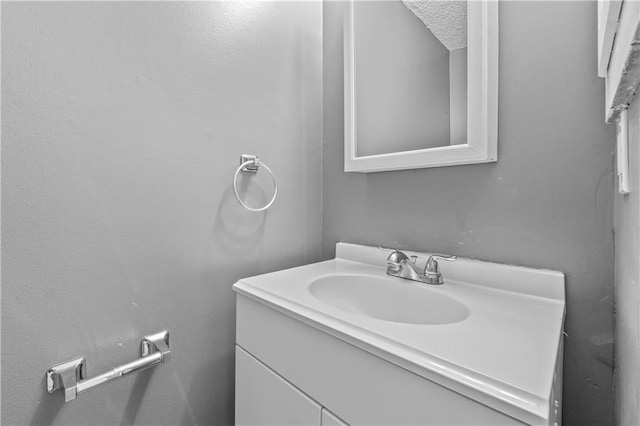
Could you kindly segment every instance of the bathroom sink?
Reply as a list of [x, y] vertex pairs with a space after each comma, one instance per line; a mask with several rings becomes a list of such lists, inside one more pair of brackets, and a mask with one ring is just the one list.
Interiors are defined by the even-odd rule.
[[[437, 395], [445, 388], [466, 404], [470, 400], [514, 420], [491, 420], [482, 423], [552, 425], [561, 421], [563, 327], [565, 298], [563, 273], [461, 258], [440, 264], [444, 285], [430, 285], [386, 275], [389, 253], [376, 247], [337, 243], [335, 259], [241, 279], [233, 286], [237, 294], [237, 343], [309, 395], [317, 395], [335, 414], [366, 406], [366, 416], [351, 424], [399, 424], [397, 418], [384, 417], [393, 411], [387, 406], [391, 399], [399, 401], [403, 415], [409, 413], [407, 400], [415, 401], [418, 412], [431, 414], [443, 409], [441, 420], [430, 423], [420, 417], [405, 417], [406, 424], [443, 424], [453, 410], [480, 419], [468, 404], [465, 409], [452, 410], [454, 399], [425, 409], [425, 402], [433, 400], [436, 388], [430, 388], [428, 398], [416, 398], [416, 388], [400, 384], [373, 368], [374, 357], [437, 386]], [[381, 398], [379, 383], [397, 384], [396, 392]], [[404, 251], [424, 262], [431, 254]], [[344, 395], [358, 395], [358, 404]], [[373, 377], [377, 379], [366, 383], [362, 378]]]
[[398, 279], [368, 275], [344, 274], [336, 274], [322, 277], [310, 282], [309, 291], [314, 297], [323, 303], [351, 314], [359, 315], [380, 320], [398, 323], [427, 325], [446, 324], [460, 322], [468, 317], [469, 311], [465, 305], [451, 297], [440, 293], [437, 288], [430, 288], [425, 284], [417, 284]]

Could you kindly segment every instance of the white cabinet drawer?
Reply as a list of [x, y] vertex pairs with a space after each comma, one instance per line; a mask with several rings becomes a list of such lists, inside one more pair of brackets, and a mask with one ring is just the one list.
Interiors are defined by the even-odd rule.
[[322, 411], [321, 425], [324, 426], [349, 426], [341, 420], [336, 416], [325, 408], [323, 408]]
[[250, 425], [254, 426], [271, 425], [290, 425], [294, 426], [307, 425], [320, 425], [322, 407], [299, 390], [279, 376], [241, 348], [236, 345], [236, 388], [235, 419], [236, 425]]

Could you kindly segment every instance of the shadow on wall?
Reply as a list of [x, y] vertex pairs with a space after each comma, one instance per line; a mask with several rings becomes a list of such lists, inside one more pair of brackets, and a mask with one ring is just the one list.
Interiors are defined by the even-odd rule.
[[[235, 368], [228, 369], [229, 364], [234, 366], [235, 359], [234, 352], [230, 352], [219, 358], [213, 359], [195, 373], [190, 382], [191, 387], [186, 401], [201, 401], [201, 406], [190, 406], [189, 410], [186, 410], [181, 420], [181, 424], [186, 425], [200, 424], [204, 423], [216, 426], [221, 426], [234, 424], [233, 414], [234, 412], [234, 396], [235, 390], [233, 386], [221, 394], [215, 392], [210, 383], [229, 383], [234, 384]], [[194, 418], [194, 413], [199, 413], [200, 419]], [[231, 413], [231, 418], [225, 418], [225, 413]], [[206, 397], [202, 398], [205, 393]]]
[[212, 236], [214, 241], [221, 237], [221, 245], [225, 246], [229, 244], [244, 244], [257, 241], [261, 239], [263, 235], [267, 216], [267, 212], [250, 212], [243, 209], [238, 203], [232, 193], [232, 189], [228, 188], [223, 195], [218, 207], [215, 224], [213, 229]]
[[137, 374], [134, 385], [131, 392], [131, 395], [128, 401], [125, 409], [123, 418], [121, 422], [121, 426], [132, 425], [136, 424], [136, 420], [142, 401], [144, 397], [153, 373], [154, 369], [143, 371]]
[[46, 377], [43, 376], [41, 383], [42, 394], [39, 399], [38, 407], [30, 421], [29, 424], [34, 425], [49, 425], [53, 423], [58, 415], [64, 404], [64, 392], [59, 391], [49, 395], [47, 391]]
[[[246, 211], [239, 205], [233, 194], [233, 188], [227, 188], [220, 200], [216, 214], [214, 225], [209, 240], [212, 246], [216, 246], [220, 248], [236, 247], [237, 248], [249, 248], [255, 244], [261, 242], [266, 224], [267, 216], [267, 211], [257, 213]], [[247, 186], [247, 180], [243, 179], [240, 185], [239, 193], [244, 193]], [[258, 205], [262, 200], [254, 201]], [[262, 198], [266, 199], [264, 192]]]

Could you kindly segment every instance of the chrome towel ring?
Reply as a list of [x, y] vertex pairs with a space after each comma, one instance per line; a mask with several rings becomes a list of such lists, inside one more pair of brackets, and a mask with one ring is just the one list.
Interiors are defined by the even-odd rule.
[[[257, 156], [243, 154], [240, 158], [240, 165], [234, 174], [233, 183], [234, 194], [237, 201], [247, 210], [253, 212], [260, 212], [269, 208], [274, 202], [276, 198], [278, 189], [277, 186], [277, 181], [271, 169], [265, 164], [261, 162]], [[241, 199], [238, 192], [237, 183], [237, 178], [240, 172], [247, 173], [257, 173], [260, 166], [262, 166], [270, 175], [272, 179], [274, 187], [274, 194], [270, 201], [264, 206], [260, 208], [254, 208], [246, 205]]]

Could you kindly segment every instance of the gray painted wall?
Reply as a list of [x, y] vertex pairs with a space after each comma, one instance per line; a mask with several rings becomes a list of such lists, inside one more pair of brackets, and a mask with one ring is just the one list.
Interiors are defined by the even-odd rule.
[[356, 59], [355, 73], [357, 110], [357, 156], [363, 156], [449, 145], [450, 141], [449, 52], [424, 24], [400, 0], [390, 1], [360, 1], [355, 3], [354, 39]]
[[449, 58], [450, 120], [450, 145], [467, 144], [467, 63], [468, 50], [466, 47], [449, 52]]
[[[2, 2], [2, 424], [232, 424], [233, 409], [235, 303], [231, 285], [240, 277], [316, 261], [321, 254], [321, 3], [158, 3], [100, 2], [12, 3]], [[46, 394], [44, 374], [48, 366], [85, 354], [91, 376], [138, 357], [140, 337], [166, 328], [171, 331], [172, 362], [97, 389], [65, 405], [61, 393]], [[266, 215], [244, 212], [232, 196], [231, 181], [241, 153], [257, 153], [276, 173], [280, 187], [279, 198]], [[255, 204], [270, 195], [269, 181], [263, 174], [241, 184]]]
[[564, 369], [564, 426], [607, 425], [613, 422], [612, 375], [612, 347], [605, 342], [610, 341], [613, 327], [613, 193], [612, 164], [614, 129], [603, 123], [604, 84], [596, 73], [596, 4], [592, 2], [502, 2], [500, 8], [499, 161], [491, 164], [365, 174], [343, 173], [342, 3], [327, 2], [323, 11], [324, 148], [323, 153], [323, 256], [333, 257], [335, 242], [342, 241], [430, 250], [531, 267], [551, 268], [566, 272], [567, 309]]
[[[501, 3], [501, 37], [499, 161], [494, 164], [362, 175], [342, 173], [342, 3], [325, 2], [322, 91], [320, 71], [320, 4], [310, 3], [2, 3], [2, 193], [2, 424], [227, 424], [232, 421], [234, 306], [231, 284], [241, 277], [319, 260], [321, 240], [324, 258], [332, 257], [336, 240], [440, 251], [502, 262], [557, 269], [566, 272], [568, 298], [564, 409], [565, 425], [609, 424], [612, 420], [611, 352], [606, 343], [612, 332], [613, 236], [612, 129], [602, 125], [603, 85], [595, 70], [595, 5], [591, 3]], [[172, 330], [172, 363], [97, 389], [68, 405], [44, 391], [44, 371], [52, 364], [80, 355], [87, 356], [90, 375], [135, 358], [140, 336], [166, 328]], [[280, 185], [279, 199], [266, 215], [243, 212], [231, 195], [231, 180], [239, 153], [257, 153], [276, 171]], [[256, 204], [268, 196], [269, 184], [262, 176], [242, 183]], [[619, 407], [619, 420], [638, 414], [630, 391]], [[625, 294], [618, 272], [618, 309], [637, 287]], [[323, 179], [321, 175], [320, 113], [324, 115]], [[620, 318], [638, 318], [636, 305]], [[634, 351], [617, 346], [619, 360]]]
[[622, 426], [636, 424], [640, 418], [640, 248], [640, 98], [636, 97], [629, 110], [629, 162], [631, 193], [625, 196], [617, 194], [615, 198], [615, 244], [616, 320], [615, 367], [616, 424]]

